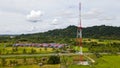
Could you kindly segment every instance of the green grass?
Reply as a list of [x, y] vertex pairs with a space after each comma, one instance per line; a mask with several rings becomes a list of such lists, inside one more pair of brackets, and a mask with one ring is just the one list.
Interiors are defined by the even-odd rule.
[[[23, 50], [25, 49], [27, 54], [31, 54], [31, 49], [33, 49], [37, 52], [34, 53], [44, 54], [47, 53], [53, 53], [54, 52], [53, 48], [47, 48], [47, 49], [46, 51], [44, 47], [39, 48], [35, 47], [18, 47], [18, 50], [17, 51], [13, 51], [13, 47], [7, 47], [5, 48], [0, 48], [1, 52], [1, 54], [23, 54]], [[88, 52], [88, 48], [83, 47], [83, 52]], [[78, 52], [80, 48], [77, 46], [76, 45], [75, 50], [78, 50]]]
[[120, 56], [104, 56], [99, 59], [97, 61], [98, 64], [95, 65], [96, 68], [120, 68]]
[[58, 65], [44, 65], [40, 67], [39, 65], [26, 65], [15, 67], [16, 68], [60, 68], [60, 65], [56, 64]]
[[76, 65], [71, 65], [71, 67], [69, 68], [90, 68], [90, 66], [86, 66]]
[[59, 64], [51, 65], [44, 65], [40, 67], [40, 66], [36, 64], [31, 64], [33, 65], [23, 65], [11, 67], [0, 67], [1, 68], [60, 68], [60, 65]]
[[[49, 53], [53, 52], [53, 49], [51, 48], [47, 48], [47, 50], [45, 50], [44, 46], [43, 48], [41, 47], [42, 48], [32, 47], [18, 47], [18, 50], [16, 51], [11, 50], [14, 48], [12, 47], [7, 47], [5, 48], [0, 48], [1, 52], [1, 54], [24, 54], [23, 53], [24, 48], [26, 51], [26, 53], [31, 53], [31, 49], [33, 49], [37, 52], [34, 53]], [[40, 51], [40, 49], [41, 49], [41, 50]], [[13, 52], [14, 53], [12, 53], [12, 52]]]
[[[120, 55], [105, 55], [101, 57], [96, 59], [96, 62], [94, 64], [87, 66], [82, 66], [73, 64], [68, 67], [71, 68], [120, 68]], [[33, 64], [29, 65], [22, 65], [11, 67], [6, 66], [8, 67], [0, 67], [3, 68], [28, 68], [26, 67], [31, 68], [39, 68], [41, 67], [37, 64]], [[44, 65], [40, 68], [60, 68], [60, 64], [56, 64], [58, 65]], [[69, 63], [69, 59], [70, 59], [69, 57], [68, 61]], [[94, 58], [93, 57], [93, 59], [94, 59]]]
[[[83, 52], [88, 52], [89, 51], [87, 47], [83, 47]], [[80, 47], [79, 46], [75, 46], [74, 49], [78, 51], [80, 51]]]
[[[108, 56], [104, 56], [102, 57], [97, 59], [95, 64], [93, 64], [89, 66], [83, 66], [77, 65], [73, 65], [69, 68], [120, 68], [120, 56], [114, 55], [106, 55]], [[94, 58], [93, 57], [93, 59], [94, 59]]]
[[106, 44], [115, 42], [116, 43], [120, 43], [120, 40], [113, 40], [101, 39], [95, 39], [87, 38], [83, 38], [83, 41], [86, 42], [96, 42], [102, 44]]

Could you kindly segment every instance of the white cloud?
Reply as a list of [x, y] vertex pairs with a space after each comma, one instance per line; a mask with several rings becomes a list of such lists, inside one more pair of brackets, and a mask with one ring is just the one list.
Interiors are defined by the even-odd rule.
[[[0, 0], [0, 34], [11, 34], [9, 33], [16, 34], [27, 33], [42, 32], [50, 30], [57, 28], [63, 28], [68, 26], [69, 25], [77, 25], [77, 24], [79, 21], [78, 6], [79, 8], [78, 2], [79, 0], [43, 0]], [[81, 0], [82, 4], [82, 21], [83, 27], [86, 26], [91, 26], [95, 25], [108, 24], [118, 26], [120, 26], [120, 13], [119, 15], [120, 9], [118, 9], [120, 6], [119, 1], [120, 3], [120, 0]], [[37, 22], [40, 21], [40, 23], [29, 23], [32, 22]], [[47, 13], [47, 14], [44, 15], [44, 12]], [[43, 12], [41, 11], [45, 11]], [[34, 11], [31, 11], [32, 10]], [[61, 18], [58, 18], [59, 17]]]
[[52, 24], [53, 25], [58, 25], [59, 23], [58, 19], [54, 18], [56, 19], [53, 19]]
[[43, 16], [43, 12], [41, 11], [37, 11], [33, 10], [30, 12], [31, 13], [27, 15], [27, 20], [32, 21], [30, 22], [35, 22], [40, 21], [42, 16]]
[[29, 29], [31, 32], [36, 30], [36, 28], [37, 27], [33, 26]]

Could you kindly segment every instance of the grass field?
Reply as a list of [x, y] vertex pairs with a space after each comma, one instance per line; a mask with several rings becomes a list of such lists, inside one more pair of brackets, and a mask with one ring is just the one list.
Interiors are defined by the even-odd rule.
[[[55, 49], [51, 48], [37, 47], [39, 48], [35, 47], [19, 47], [18, 46], [17, 51], [13, 51], [13, 47], [7, 47], [3, 48], [0, 48], [1, 53], [0, 54], [31, 54], [31, 51], [32, 49], [35, 50], [35, 53], [44, 54], [48, 53], [52, 53], [56, 51], [54, 51], [56, 48]], [[84, 52], [88, 52], [88, 48], [85, 48], [84, 46], [83, 51]], [[74, 49], [79, 51], [80, 48], [78, 47], [74, 47], [76, 48]], [[24, 50], [24, 48], [26, 52], [25, 53], [23, 52]], [[58, 50], [59, 50], [59, 49], [58, 48]]]
[[97, 64], [94, 66], [97, 68], [120, 68], [120, 56], [104, 56], [102, 57], [97, 60]]
[[46, 49], [42, 47], [41, 48], [33, 47], [20, 47], [16, 48], [19, 49], [17, 51], [13, 51], [13, 47], [7, 47], [3, 48], [0, 48], [1, 52], [1, 54], [23, 54], [23, 50], [25, 49], [26, 53], [31, 53], [32, 48], [34, 51], [35, 49], [35, 53], [49, 53], [53, 52], [53, 49], [52, 48], [48, 48]]
[[58, 64], [56, 65], [45, 65], [40, 67], [39, 65], [26, 65], [15, 67], [16, 68], [28, 68], [26, 67], [31, 68], [60, 68], [60, 65]]
[[[80, 47], [79, 46], [75, 46], [74, 48], [76, 51], [80, 51]], [[87, 47], [83, 47], [83, 52], [88, 52], [89, 51]]]
[[[69, 68], [120, 68], [120, 55], [105, 55], [99, 58], [97, 58], [95, 63], [87, 66], [82, 66], [74, 64], [70, 65]], [[38, 64], [33, 64], [31, 65], [22, 65], [11, 67], [0, 67], [1, 68], [28, 68], [26, 67], [31, 68], [60, 68], [60, 64], [54, 65], [47, 65], [47, 64], [40, 67]], [[93, 59], [94, 59], [94, 58], [93, 57]]]
[[60, 65], [59, 64], [55, 65], [46, 65], [39, 67], [41, 66], [37, 65], [33, 64], [34, 65], [24, 65], [11, 67], [0, 67], [3, 68], [60, 68]]
[[83, 41], [86, 42], [95, 42], [103, 44], [111, 43], [116, 42], [116, 43], [120, 43], [120, 40], [111, 40], [99, 39], [95, 39], [83, 38]]

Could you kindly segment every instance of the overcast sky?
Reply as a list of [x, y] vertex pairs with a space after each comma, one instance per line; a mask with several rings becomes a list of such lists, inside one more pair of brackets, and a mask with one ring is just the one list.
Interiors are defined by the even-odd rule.
[[60, 28], [64, 28], [70, 25], [77, 25], [79, 21], [78, 10], [79, 12], [79, 1], [82, 3], [82, 25], [83, 27], [87, 27], [97, 25], [105, 25], [120, 26], [120, 0], [4, 0], [0, 0], [0, 34], [22, 34], [31, 33], [42, 32], [46, 31]]

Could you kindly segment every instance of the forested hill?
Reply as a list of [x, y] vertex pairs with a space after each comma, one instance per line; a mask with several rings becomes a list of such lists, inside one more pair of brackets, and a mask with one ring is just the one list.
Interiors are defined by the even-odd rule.
[[[83, 37], [86, 38], [98, 38], [113, 39], [120, 39], [120, 27], [116, 27], [110, 26], [100, 25], [102, 26], [97, 26], [82, 28], [83, 30]], [[37, 37], [35, 38], [40, 37], [51, 37], [52, 39], [52, 37], [56, 38], [54, 37], [59, 38], [66, 38], [64, 37], [71, 38], [75, 38], [76, 36], [77, 31], [77, 27], [75, 26], [68, 26], [67, 28], [63, 29], [58, 29], [47, 31], [49, 32], [39, 33], [32, 34], [20, 35], [23, 37]]]

